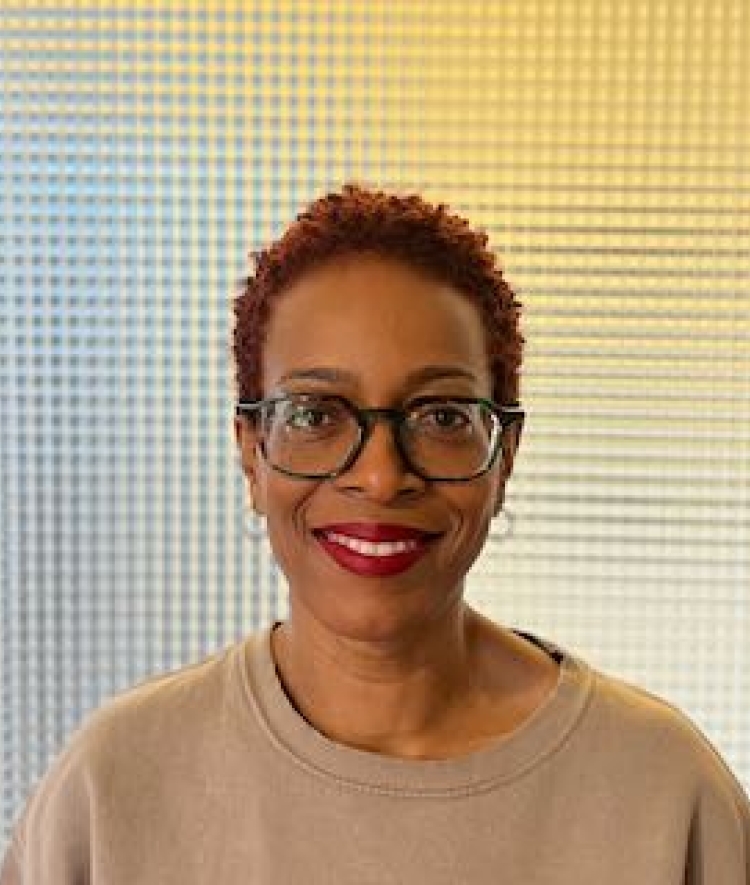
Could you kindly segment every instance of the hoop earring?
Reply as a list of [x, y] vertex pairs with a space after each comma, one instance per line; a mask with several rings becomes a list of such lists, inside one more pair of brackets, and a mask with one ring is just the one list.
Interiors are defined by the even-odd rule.
[[254, 508], [244, 508], [242, 518], [242, 530], [244, 535], [250, 539], [256, 539], [259, 535], [257, 524], [257, 517], [258, 515]]
[[243, 509], [242, 524], [243, 522], [243, 532], [247, 537], [254, 538], [258, 536], [257, 522], [256, 521], [259, 514], [250, 483], [246, 483], [246, 503]]
[[502, 540], [506, 540], [513, 534], [514, 524], [514, 516], [507, 509], [502, 508], [495, 517], [497, 524], [492, 526], [492, 535]]

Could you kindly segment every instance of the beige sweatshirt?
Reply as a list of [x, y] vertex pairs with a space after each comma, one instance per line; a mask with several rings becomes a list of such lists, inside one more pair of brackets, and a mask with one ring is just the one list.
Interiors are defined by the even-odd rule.
[[547, 642], [548, 652], [563, 651], [557, 691], [518, 729], [482, 750], [448, 761], [410, 761], [352, 749], [327, 740], [294, 711], [276, 676], [267, 629], [192, 667], [142, 683], [102, 707], [80, 729], [37, 788], [19, 822], [0, 877], [0, 885], [247, 885], [252, 882], [285, 885], [490, 885], [750, 885], [750, 806], [744, 792], [707, 741], [681, 713], [651, 695], [594, 671], [579, 659]]

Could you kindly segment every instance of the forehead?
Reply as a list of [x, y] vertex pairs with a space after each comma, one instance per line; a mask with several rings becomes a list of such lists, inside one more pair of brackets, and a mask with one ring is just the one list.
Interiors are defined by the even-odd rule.
[[342, 369], [355, 378], [364, 392], [379, 396], [396, 390], [403, 380], [425, 366], [445, 365], [467, 370], [477, 378], [483, 394], [491, 389], [484, 330], [478, 308], [465, 294], [400, 262], [375, 256], [354, 255], [332, 261], [302, 277], [274, 301], [263, 351], [263, 379], [266, 392], [275, 387], [286, 374], [318, 367]]

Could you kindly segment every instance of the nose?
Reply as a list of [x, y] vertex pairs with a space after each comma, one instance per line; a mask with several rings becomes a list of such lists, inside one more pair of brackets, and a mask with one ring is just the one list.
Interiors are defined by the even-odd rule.
[[425, 481], [412, 471], [401, 455], [395, 440], [395, 428], [386, 414], [380, 414], [377, 420], [373, 420], [359, 453], [353, 464], [333, 481], [340, 489], [359, 493], [378, 503], [386, 503], [397, 498], [417, 493], [424, 487]]

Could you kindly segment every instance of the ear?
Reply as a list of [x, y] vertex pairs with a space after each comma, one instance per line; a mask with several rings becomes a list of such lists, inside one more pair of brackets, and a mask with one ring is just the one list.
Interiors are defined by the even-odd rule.
[[234, 420], [235, 438], [238, 450], [240, 465], [246, 480], [248, 496], [251, 508], [254, 512], [261, 515], [265, 513], [265, 508], [261, 485], [258, 480], [258, 437], [255, 425], [242, 416], [236, 416]]

